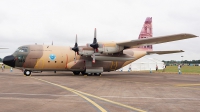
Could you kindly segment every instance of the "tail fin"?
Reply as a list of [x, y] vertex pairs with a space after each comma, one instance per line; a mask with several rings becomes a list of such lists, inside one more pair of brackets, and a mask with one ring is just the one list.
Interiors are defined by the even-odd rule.
[[[147, 17], [144, 23], [141, 31], [139, 35], [138, 39], [151, 38], [153, 34], [152, 33], [152, 17]], [[148, 50], [152, 50], [153, 49], [152, 45], [146, 45], [142, 46], [139, 46], [139, 48], [143, 48]]]

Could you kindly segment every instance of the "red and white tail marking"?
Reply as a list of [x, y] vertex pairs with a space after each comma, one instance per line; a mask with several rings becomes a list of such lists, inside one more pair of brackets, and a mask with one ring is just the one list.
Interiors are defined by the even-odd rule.
[[[144, 23], [141, 31], [138, 38], [139, 39], [151, 38], [153, 36], [152, 29], [152, 17], [147, 17]], [[153, 49], [152, 45], [142, 45], [144, 46], [139, 46], [139, 48], [141, 48], [151, 50]]]

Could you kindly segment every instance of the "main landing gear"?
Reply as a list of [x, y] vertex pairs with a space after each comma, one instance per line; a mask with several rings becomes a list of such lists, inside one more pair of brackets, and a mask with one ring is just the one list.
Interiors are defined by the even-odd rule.
[[74, 75], [79, 75], [80, 73], [80, 71], [73, 71]]
[[26, 76], [30, 76], [31, 75], [31, 71], [29, 70], [24, 70], [24, 75]]
[[95, 76], [100, 76], [102, 74], [100, 73], [94, 73]]
[[79, 75], [81, 73], [83, 75], [92, 76], [92, 75], [96, 76], [100, 76], [102, 74], [100, 73], [85, 73], [85, 71], [80, 71], [82, 72], [78, 71], [73, 71], [74, 76], [75, 75]]
[[97, 76], [101, 76], [101, 73], [88, 73], [87, 72], [88, 76], [93, 76], [91, 75]]

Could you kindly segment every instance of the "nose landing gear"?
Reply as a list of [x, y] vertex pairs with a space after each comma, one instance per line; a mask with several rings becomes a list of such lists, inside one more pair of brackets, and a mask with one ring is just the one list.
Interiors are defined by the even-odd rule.
[[31, 75], [31, 71], [29, 70], [24, 70], [24, 75], [26, 76], [30, 76]]

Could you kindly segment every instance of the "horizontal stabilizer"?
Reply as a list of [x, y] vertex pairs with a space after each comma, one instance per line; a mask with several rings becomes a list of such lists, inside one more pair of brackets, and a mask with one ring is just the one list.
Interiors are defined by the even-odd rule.
[[131, 47], [135, 47], [143, 45], [153, 44], [157, 44], [162, 43], [173, 41], [186, 39], [191, 38], [197, 37], [196, 35], [183, 33], [181, 34], [177, 34], [173, 35], [163, 36], [148, 38], [141, 39], [137, 40], [133, 40], [125, 42], [120, 42], [116, 44], [118, 45], [123, 46], [125, 47], [129, 47], [127, 48]]
[[147, 53], [148, 55], [153, 54], [158, 54], [160, 55], [165, 54], [169, 54], [174, 53], [185, 52], [182, 50], [173, 50], [169, 51], [147, 51]]

